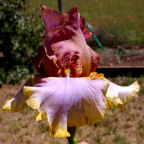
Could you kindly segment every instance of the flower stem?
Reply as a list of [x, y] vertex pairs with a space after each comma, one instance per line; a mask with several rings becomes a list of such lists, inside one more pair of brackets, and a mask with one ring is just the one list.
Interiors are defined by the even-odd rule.
[[67, 138], [69, 143], [70, 144], [78, 144], [78, 142], [77, 142], [75, 137], [76, 131], [76, 127], [68, 127], [68, 131], [71, 135], [71, 136]]

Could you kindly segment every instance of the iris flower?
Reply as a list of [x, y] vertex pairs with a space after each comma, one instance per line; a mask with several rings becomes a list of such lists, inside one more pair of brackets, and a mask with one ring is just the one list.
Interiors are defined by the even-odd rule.
[[99, 55], [88, 46], [86, 42], [92, 35], [86, 28], [85, 18], [80, 17], [77, 7], [73, 7], [72, 9], [65, 13], [61, 13], [43, 6], [42, 9], [42, 14], [45, 24], [46, 28], [46, 32], [43, 38], [44, 40], [44, 46], [39, 48], [36, 56], [32, 58], [32, 62], [36, 69], [38, 74], [29, 79], [25, 83], [15, 96], [11, 99], [6, 101], [6, 103], [3, 108], [4, 111], [9, 110], [16, 112], [21, 110], [28, 106], [39, 111], [37, 112], [36, 121], [44, 119], [48, 122], [48, 133], [53, 136], [58, 137], [69, 137], [72, 133], [68, 131], [68, 127], [76, 127], [86, 125], [90, 123], [100, 121], [104, 116], [106, 110], [111, 109], [114, 105], [117, 107], [123, 107], [127, 103], [132, 100], [136, 97], [139, 90], [139, 86], [137, 82], [135, 82], [129, 86], [120, 86], [113, 83], [105, 78], [103, 74], [99, 74], [95, 72], [100, 60]]

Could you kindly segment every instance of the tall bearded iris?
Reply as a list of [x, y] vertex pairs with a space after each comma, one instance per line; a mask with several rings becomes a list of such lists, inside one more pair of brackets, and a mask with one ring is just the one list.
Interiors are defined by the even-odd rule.
[[46, 119], [48, 123], [48, 130], [49, 134], [58, 137], [70, 137], [70, 134], [67, 129], [69, 127], [73, 127], [82, 126], [94, 122], [101, 120], [104, 116], [106, 109], [110, 108], [114, 105], [117, 107], [123, 107], [126, 103], [130, 101], [136, 97], [139, 90], [139, 86], [137, 82], [134, 82], [132, 85], [123, 87], [115, 84], [105, 78], [102, 74], [98, 74], [95, 72], [100, 60], [99, 55], [92, 50], [86, 43], [86, 39], [90, 38], [92, 34], [86, 29], [85, 23], [85, 19], [82, 18], [78, 12], [77, 7], [72, 8], [71, 10], [63, 14], [51, 9], [47, 9], [44, 5], [42, 8], [42, 14], [46, 27], [46, 32], [44, 36], [44, 46], [38, 49], [38, 53], [33, 59], [32, 57], [32, 62], [39, 74], [35, 76], [28, 80], [13, 98], [7, 101], [2, 110], [10, 110], [14, 112], [19, 111], [26, 107], [28, 104], [32, 109], [36, 109], [38, 113], [36, 117], [36, 121]]

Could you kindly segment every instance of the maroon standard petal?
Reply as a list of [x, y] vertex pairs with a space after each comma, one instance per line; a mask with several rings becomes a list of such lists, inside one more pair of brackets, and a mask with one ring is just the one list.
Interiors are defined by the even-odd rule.
[[44, 38], [44, 46], [38, 49], [38, 54], [32, 60], [32, 62], [39, 73], [44, 76], [65, 76], [64, 74], [64, 70], [68, 68], [71, 70], [71, 77], [87, 76], [91, 73], [90, 72], [95, 70], [98, 64], [100, 59], [98, 55], [87, 45], [85, 39], [86, 39], [90, 38], [92, 34], [86, 29], [86, 26], [85, 19], [80, 17], [80, 15], [76, 6], [71, 9], [66, 13], [62, 13], [58, 12], [55, 10], [49, 9], [44, 6], [42, 8], [42, 14], [45, 24], [46, 28], [46, 32], [43, 38]]
[[86, 22], [85, 18], [82, 18], [81, 16], [81, 22], [80, 27], [85, 38], [87, 40], [92, 37], [92, 32], [88, 31], [88, 29], [86, 27]]

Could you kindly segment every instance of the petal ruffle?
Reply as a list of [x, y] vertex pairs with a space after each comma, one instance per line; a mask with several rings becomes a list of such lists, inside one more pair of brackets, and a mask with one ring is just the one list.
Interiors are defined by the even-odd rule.
[[101, 120], [103, 117], [106, 109], [106, 105], [105, 94], [109, 84], [109, 82], [97, 77], [95, 78], [87, 77], [83, 77], [85, 78], [48, 78], [42, 79], [43, 83], [40, 83], [33, 86], [35, 87], [29, 87], [25, 86], [23, 90], [24, 94], [26, 97], [26, 101], [28, 105], [34, 109], [37, 109], [39, 114], [37, 115], [36, 120], [40, 120], [44, 118], [48, 121], [49, 127], [49, 134], [58, 137], [66, 137], [70, 136], [68, 132], [67, 131], [67, 125], [70, 126], [81, 126], [92, 122]]
[[115, 84], [111, 82], [110, 81], [110, 85], [106, 94], [106, 95], [108, 102], [109, 107], [112, 108], [113, 104], [117, 107], [124, 107], [124, 105], [134, 99], [137, 95], [140, 89], [138, 82], [137, 81], [135, 82], [129, 86], [120, 86]]
[[44, 82], [42, 81], [42, 77], [41, 77], [37, 75], [27, 80], [22, 86], [16, 94], [15, 96], [10, 99], [7, 99], [4, 106], [3, 105], [2, 111], [6, 111], [9, 110], [13, 112], [17, 112], [22, 110], [27, 107], [26, 100], [26, 99], [23, 92], [23, 87], [26, 86], [31, 86], [35, 84], [36, 83]]
[[82, 18], [81, 16], [81, 22], [80, 26], [83, 34], [86, 40], [87, 40], [92, 37], [92, 35], [93, 33], [89, 31], [86, 27], [86, 22], [85, 18]]
[[57, 58], [58, 63], [60, 64], [63, 69], [71, 69], [71, 76], [73, 77], [88, 76], [90, 74], [91, 64], [91, 59], [89, 50], [87, 45], [81, 32], [80, 30], [79, 33], [77, 29], [77, 33], [75, 30], [74, 32], [76, 33], [71, 39], [59, 42], [52, 45], [52, 48]]
[[46, 6], [42, 6], [42, 14], [46, 27], [46, 34], [48, 34], [50, 32], [55, 31], [55, 30], [60, 28], [61, 27], [65, 24], [67, 18], [66, 15], [61, 13], [57, 11], [52, 9], [48, 9]]
[[30, 79], [28, 79], [23, 85], [17, 93], [13, 98], [9, 99], [5, 102], [5, 104], [2, 109], [4, 111], [5, 111], [9, 110], [13, 112], [17, 112], [22, 110], [27, 107], [26, 101], [25, 97], [23, 93], [23, 87], [26, 86], [30, 86], [32, 84], [32, 80]]

